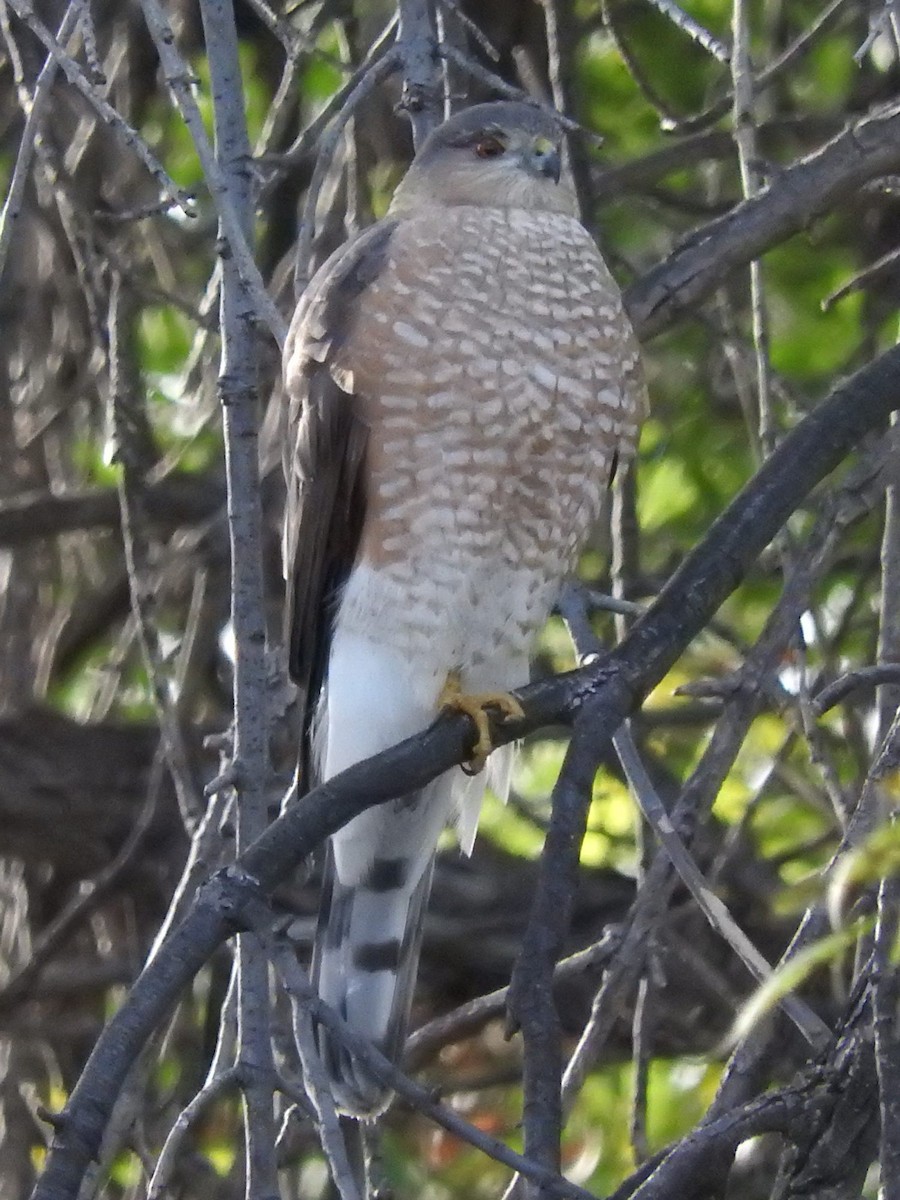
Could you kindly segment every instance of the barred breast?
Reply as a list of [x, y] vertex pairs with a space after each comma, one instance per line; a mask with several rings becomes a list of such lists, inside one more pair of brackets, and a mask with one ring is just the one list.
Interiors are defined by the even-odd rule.
[[616, 285], [592, 241], [578, 220], [561, 214], [461, 207], [442, 210], [438, 219], [416, 216], [400, 222], [391, 239], [385, 267], [369, 291], [351, 338], [339, 356], [370, 424], [366, 525], [359, 560], [342, 600], [339, 623], [418, 653], [426, 649], [464, 671], [498, 652], [519, 657], [527, 652], [600, 509], [615, 456], [632, 452], [644, 401], [636, 344]]

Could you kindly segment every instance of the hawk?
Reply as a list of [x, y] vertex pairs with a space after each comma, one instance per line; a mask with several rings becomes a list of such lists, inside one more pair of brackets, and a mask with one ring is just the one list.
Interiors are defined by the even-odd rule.
[[[483, 708], [498, 703], [509, 713], [518, 707], [508, 692], [527, 683], [532, 645], [600, 510], [618, 461], [633, 451], [645, 398], [637, 345], [614, 280], [577, 214], [574, 190], [561, 165], [561, 130], [550, 114], [528, 103], [496, 102], [468, 108], [438, 127], [422, 145], [383, 219], [336, 251], [317, 272], [296, 309], [286, 346], [287, 431], [284, 446], [287, 498], [284, 544], [290, 669], [306, 708], [305, 734], [314, 777], [323, 780], [427, 727], [442, 707], [463, 708], [480, 728], [474, 767], [482, 765], [490, 749]], [[508, 794], [509, 748], [493, 753], [486, 774], [454, 768], [420, 791], [364, 812], [331, 839], [312, 969], [320, 996], [392, 1058], [399, 1054], [406, 1031], [436, 847], [444, 826], [455, 821], [463, 850], [471, 851], [486, 776], [499, 795]], [[381, 1111], [389, 1095], [336, 1040], [320, 1030], [321, 1051], [341, 1109], [362, 1118]]]

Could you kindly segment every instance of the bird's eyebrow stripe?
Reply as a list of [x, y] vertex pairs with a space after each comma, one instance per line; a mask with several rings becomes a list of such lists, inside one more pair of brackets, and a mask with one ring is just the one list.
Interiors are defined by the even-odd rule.
[[492, 137], [505, 140], [507, 136], [503, 129], [496, 125], [482, 127], [472, 131], [463, 132], [455, 138], [447, 140], [449, 145], [457, 147], [472, 145], [487, 137]]

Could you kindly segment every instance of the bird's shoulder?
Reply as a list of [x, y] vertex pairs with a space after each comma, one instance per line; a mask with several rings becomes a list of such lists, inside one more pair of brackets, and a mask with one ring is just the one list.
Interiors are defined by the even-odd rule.
[[284, 351], [285, 378], [288, 383], [312, 361], [321, 363], [334, 356], [349, 337], [354, 324], [360, 299], [381, 273], [399, 222], [392, 218], [384, 218], [337, 248], [319, 268], [302, 294], [292, 319]]

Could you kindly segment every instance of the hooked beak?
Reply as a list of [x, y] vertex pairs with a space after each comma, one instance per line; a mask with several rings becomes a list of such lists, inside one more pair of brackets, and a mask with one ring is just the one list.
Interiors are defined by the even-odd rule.
[[530, 172], [541, 177], [551, 179], [558, 184], [561, 176], [562, 162], [559, 148], [546, 138], [537, 138], [533, 145], [527, 153], [525, 165]]

